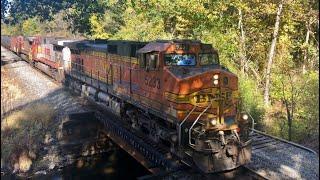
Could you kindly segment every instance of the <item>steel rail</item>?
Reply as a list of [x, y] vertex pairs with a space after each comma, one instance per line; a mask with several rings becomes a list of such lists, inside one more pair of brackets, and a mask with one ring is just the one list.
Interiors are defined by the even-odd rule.
[[280, 141], [294, 146], [305, 150], [310, 152], [316, 155], [318, 155], [318, 153], [317, 153], [313, 150], [304, 146], [298, 144], [284, 139], [271, 135], [267, 134], [264, 132], [254, 129], [255, 120], [248, 111], [245, 112], [249, 115], [252, 120], [252, 128], [248, 128], [252, 131], [263, 135], [269, 137]]
[[319, 155], [316, 152], [311, 149], [298, 144], [284, 139], [282, 139], [278, 137], [270, 135], [258, 130], [249, 128], [251, 129], [251, 131], [261, 134], [265, 136], [267, 136], [271, 138], [275, 139], [288, 144], [292, 145], [305, 150], [310, 152], [316, 155]]

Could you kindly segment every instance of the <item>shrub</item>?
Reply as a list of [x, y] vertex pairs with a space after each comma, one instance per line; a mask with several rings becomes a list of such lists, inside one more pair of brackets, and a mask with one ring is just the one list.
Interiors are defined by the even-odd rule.
[[257, 124], [255, 126], [256, 129], [261, 129], [264, 125], [263, 120], [265, 112], [265, 111], [263, 103], [263, 97], [260, 90], [259, 91], [258, 86], [254, 80], [248, 77], [241, 77], [240, 75], [239, 80], [239, 85], [240, 97], [242, 106], [242, 110], [247, 112], [250, 114]]
[[20, 110], [18, 110], [3, 118], [1, 122], [1, 158], [5, 164], [10, 165], [12, 169], [15, 164], [21, 162], [27, 158], [28, 163], [24, 165], [18, 165], [25, 171], [32, 163], [28, 159], [27, 154], [37, 153], [37, 152], [43, 141], [44, 137], [47, 132], [49, 125], [54, 119], [55, 115], [55, 111], [50, 105], [41, 103], [36, 103], [27, 106]]

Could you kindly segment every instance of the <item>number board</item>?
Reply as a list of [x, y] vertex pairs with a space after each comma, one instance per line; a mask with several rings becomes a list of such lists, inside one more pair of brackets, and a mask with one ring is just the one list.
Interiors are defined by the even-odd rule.
[[188, 51], [189, 49], [189, 45], [187, 44], [176, 44], [176, 50], [181, 50]]

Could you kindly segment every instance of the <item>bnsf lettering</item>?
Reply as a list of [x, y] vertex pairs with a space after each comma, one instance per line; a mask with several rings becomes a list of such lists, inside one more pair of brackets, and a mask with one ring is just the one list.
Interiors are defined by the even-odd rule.
[[203, 103], [210, 102], [212, 98], [213, 99], [218, 98], [220, 97], [226, 100], [230, 100], [231, 98], [232, 92], [225, 92], [221, 93], [221, 97], [219, 94], [214, 95], [210, 94], [199, 94], [194, 96], [195, 102], [198, 103]]
[[195, 97], [196, 103], [200, 103], [209, 102], [212, 98], [213, 100], [213, 95], [209, 94], [205, 95], [196, 95]]
[[155, 77], [150, 77], [146, 76], [145, 79], [145, 85], [150, 87], [160, 89], [160, 79]]

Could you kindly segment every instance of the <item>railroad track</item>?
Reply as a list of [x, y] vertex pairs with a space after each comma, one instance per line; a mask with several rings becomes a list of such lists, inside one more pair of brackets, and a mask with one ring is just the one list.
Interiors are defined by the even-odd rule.
[[272, 150], [277, 150], [281, 149], [286, 148], [288, 144], [296, 147], [304, 151], [311, 152], [309, 153], [317, 154], [316, 152], [308, 148], [292, 142], [276, 137], [254, 129], [251, 129], [251, 132], [249, 136], [253, 139], [252, 149], [252, 153], [255, 153], [260, 151], [264, 151], [265, 149]]
[[252, 155], [251, 162], [245, 166], [255, 172], [268, 179], [319, 179], [319, 158], [318, 154], [314, 151], [308, 148], [292, 142], [273, 136], [267, 134], [263, 132], [257, 130], [251, 129], [250, 137], [253, 139], [252, 150]]

